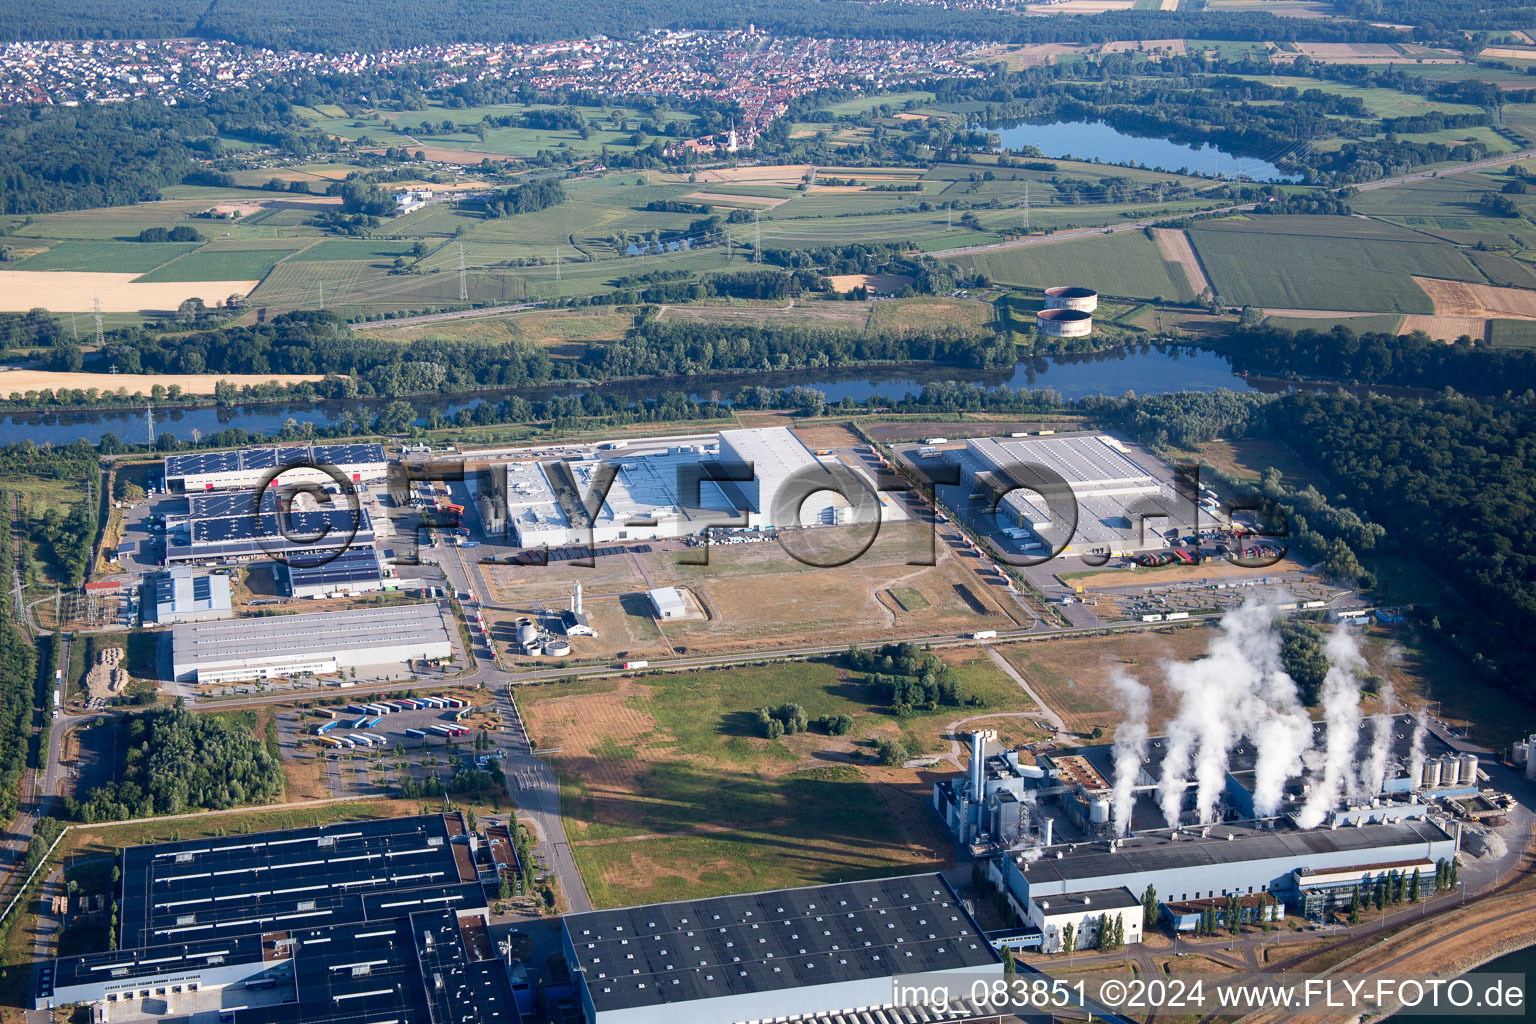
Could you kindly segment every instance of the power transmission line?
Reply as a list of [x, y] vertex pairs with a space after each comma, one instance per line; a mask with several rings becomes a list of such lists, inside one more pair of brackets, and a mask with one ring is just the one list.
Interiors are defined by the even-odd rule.
[[457, 246], [459, 286], [459, 298], [461, 302], [467, 302], [468, 298], [468, 294], [466, 273], [464, 252], [462, 242], [459, 242]]

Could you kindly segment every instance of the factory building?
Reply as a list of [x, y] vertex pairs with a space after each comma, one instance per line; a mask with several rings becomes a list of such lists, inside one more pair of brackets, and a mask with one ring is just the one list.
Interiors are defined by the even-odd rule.
[[1030, 905], [1080, 893], [1121, 888], [1140, 895], [1151, 884], [1164, 904], [1267, 893], [1301, 913], [1306, 903], [1297, 882], [1308, 877], [1297, 872], [1371, 873], [1386, 865], [1429, 865], [1428, 877], [1433, 879], [1433, 864], [1456, 855], [1456, 838], [1433, 822], [1424, 819], [1309, 830], [1288, 828], [1258, 829], [1235, 825], [1216, 825], [1178, 832], [1163, 830], [1120, 839], [1056, 845], [1039, 851], [1041, 856], [1011, 855], [995, 858], [991, 871], [1022, 917], [1030, 918]]
[[1123, 887], [1098, 890], [1090, 890], [1029, 902], [1024, 920], [1042, 936], [1040, 951], [1050, 953], [1061, 951], [1067, 926], [1071, 927], [1075, 948], [1090, 949], [1097, 947], [1105, 924], [1113, 927], [1116, 922], [1126, 944], [1141, 942], [1144, 915], [1140, 898]]
[[574, 914], [564, 918], [563, 946], [587, 1024], [715, 1024], [739, 1021], [803, 1021], [884, 1019], [880, 1010], [894, 1006], [895, 975], [1001, 973], [1001, 960], [947, 881], [939, 874], [918, 875]]
[[[509, 462], [495, 474], [495, 486], [505, 494], [507, 535], [516, 545], [529, 548], [690, 536], [716, 525], [763, 529], [801, 524], [800, 508], [776, 508], [788, 479], [799, 474], [822, 475], [829, 490], [836, 481], [816, 457], [787, 427], [722, 431], [717, 435], [640, 450], [616, 442], [589, 456], [551, 461], [524, 460]], [[587, 507], [609, 473], [613, 476], [603, 501], [590, 516]], [[751, 467], [751, 479], [718, 480], [701, 478], [712, 464], [718, 476], [744, 478]], [[811, 508], [812, 522], [826, 519], [825, 509]]]
[[657, 618], [665, 620], [682, 618], [688, 614], [687, 602], [683, 593], [675, 587], [667, 587], [648, 590], [648, 597]]
[[194, 575], [190, 567], [178, 566], [166, 572], [153, 574], [146, 580], [148, 595], [144, 608], [146, 621], [161, 625], [228, 618], [233, 615], [229, 577], [219, 574]]
[[174, 679], [181, 681], [212, 683], [292, 676], [299, 673], [328, 675], [356, 668], [389, 666], [416, 659], [432, 661], [451, 658], [454, 650], [440, 610], [435, 604], [412, 605], [254, 618], [234, 621], [178, 624], [172, 630]]
[[506, 968], [488, 937], [489, 913], [478, 876], [479, 846], [458, 812], [132, 847], [122, 853], [117, 949], [61, 958], [38, 974], [32, 1005], [41, 1010], [75, 1004], [94, 1005], [94, 1020], [236, 1019], [242, 1024], [355, 1024], [360, 1021], [452, 1021], [456, 1024], [518, 1024], [520, 1018]]
[[1136, 461], [1127, 447], [1111, 436], [1086, 433], [1020, 438], [973, 438], [962, 449], [945, 450], [942, 457], [960, 469], [961, 485], [970, 496], [959, 503], [983, 517], [995, 506], [995, 523], [1008, 544], [1025, 554], [1041, 554], [1066, 544], [1073, 553], [1108, 555], [1166, 547], [1164, 534], [1172, 527], [1193, 522], [1193, 507]]
[[[344, 479], [354, 483], [372, 483], [386, 479], [387, 462], [382, 444], [295, 445], [241, 449], [236, 451], [204, 452], [168, 456], [164, 462], [165, 487], [169, 491], [198, 491], [254, 488], [269, 480], [280, 467], [333, 467]], [[308, 483], [335, 486], [336, 478], [316, 468], [292, 468], [280, 474], [283, 483]]]
[[394, 581], [386, 579], [385, 569], [375, 548], [369, 546], [349, 548], [330, 560], [318, 565], [278, 564], [276, 570], [281, 592], [294, 599], [304, 599], [349, 596], [389, 589]]
[[165, 516], [166, 564], [229, 563], [281, 558], [297, 563], [314, 565], [335, 557], [338, 551], [353, 547], [370, 547], [376, 540], [374, 526], [366, 508], [345, 496], [336, 496], [327, 504], [312, 496], [297, 495], [289, 503], [274, 487], [261, 491], [198, 493], [187, 495], [185, 511], [172, 511]]

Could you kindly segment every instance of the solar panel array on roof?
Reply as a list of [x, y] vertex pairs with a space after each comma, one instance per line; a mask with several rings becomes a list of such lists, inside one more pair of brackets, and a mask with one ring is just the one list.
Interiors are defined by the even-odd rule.
[[918, 875], [567, 915], [564, 926], [596, 1012], [886, 977], [902, 974], [996, 965], [997, 957], [942, 875]]
[[347, 584], [374, 583], [382, 578], [383, 568], [376, 550], [371, 547], [351, 547], [333, 559], [321, 565], [311, 566], [279, 566], [279, 572], [290, 595], [313, 589], [343, 589]]
[[337, 923], [364, 917], [364, 896], [372, 892], [403, 893], [417, 889], [459, 885], [460, 880], [442, 817], [393, 819], [129, 848], [124, 852], [119, 913], [122, 947], [240, 934], [303, 924]]
[[268, 446], [224, 452], [204, 452], [168, 456], [163, 464], [167, 484], [178, 483], [190, 489], [200, 489], [206, 486], [237, 486], [256, 483], [265, 474], [275, 469], [303, 464], [319, 467], [333, 467], [344, 475], [355, 475], [361, 470], [375, 477], [387, 462], [382, 444], [354, 444]]

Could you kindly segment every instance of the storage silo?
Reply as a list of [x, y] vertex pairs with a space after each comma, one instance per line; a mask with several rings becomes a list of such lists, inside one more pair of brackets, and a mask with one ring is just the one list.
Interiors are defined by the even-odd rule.
[[1092, 314], [1083, 311], [1063, 308], [1051, 309], [1040, 310], [1036, 315], [1037, 329], [1041, 334], [1058, 337], [1087, 337], [1092, 331]]
[[1478, 759], [1474, 754], [1464, 753], [1458, 758], [1459, 766], [1458, 783], [1463, 786], [1477, 786]]
[[1421, 786], [1428, 789], [1438, 788], [1441, 784], [1441, 763], [1439, 759], [1426, 759], [1423, 764]]
[[1438, 759], [1441, 761], [1441, 784], [1444, 788], [1459, 785], [1460, 762], [1455, 754], [1447, 754]]
[[1046, 309], [1068, 309], [1091, 313], [1096, 310], [1099, 296], [1097, 292], [1090, 288], [1075, 286], [1058, 286], [1045, 289], [1045, 300], [1044, 305]]

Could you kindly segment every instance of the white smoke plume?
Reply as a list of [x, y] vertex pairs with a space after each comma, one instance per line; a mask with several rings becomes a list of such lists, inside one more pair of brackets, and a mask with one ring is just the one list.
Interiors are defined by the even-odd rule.
[[1380, 794], [1385, 780], [1387, 762], [1391, 752], [1395, 694], [1389, 681], [1384, 681], [1381, 695], [1384, 711], [1372, 717], [1372, 739], [1370, 751], [1360, 768], [1359, 794], [1369, 801]]
[[1328, 640], [1324, 650], [1330, 665], [1323, 684], [1323, 706], [1327, 731], [1320, 776], [1297, 818], [1297, 824], [1304, 828], [1316, 827], [1337, 803], [1345, 790], [1358, 790], [1359, 780], [1353, 768], [1361, 718], [1359, 706], [1360, 692], [1358, 674], [1364, 663], [1355, 640], [1341, 626]]
[[1125, 714], [1116, 731], [1113, 746], [1114, 774], [1112, 797], [1112, 818], [1117, 835], [1125, 835], [1129, 827], [1134, 800], [1134, 786], [1146, 754], [1149, 735], [1148, 721], [1149, 692], [1146, 686], [1122, 671], [1116, 670], [1112, 676], [1112, 681], [1123, 703]]
[[1281, 667], [1279, 638], [1274, 629], [1275, 608], [1270, 604], [1250, 601], [1223, 616], [1220, 634], [1212, 641], [1208, 658], [1167, 666], [1168, 683], [1181, 695], [1179, 714], [1168, 726], [1168, 748], [1159, 782], [1160, 806], [1170, 827], [1176, 826], [1189, 770], [1193, 765], [1198, 820], [1210, 822], [1226, 784], [1226, 776], [1231, 750], [1245, 734], [1256, 746], [1255, 812], [1262, 816], [1273, 814], [1282, 800], [1285, 782], [1300, 771], [1302, 754], [1310, 744], [1310, 723], [1298, 700], [1295, 684]]
[[1414, 712], [1414, 727], [1412, 735], [1409, 762], [1409, 775], [1412, 788], [1419, 788], [1425, 757], [1425, 746], [1426, 724], [1422, 709]]

